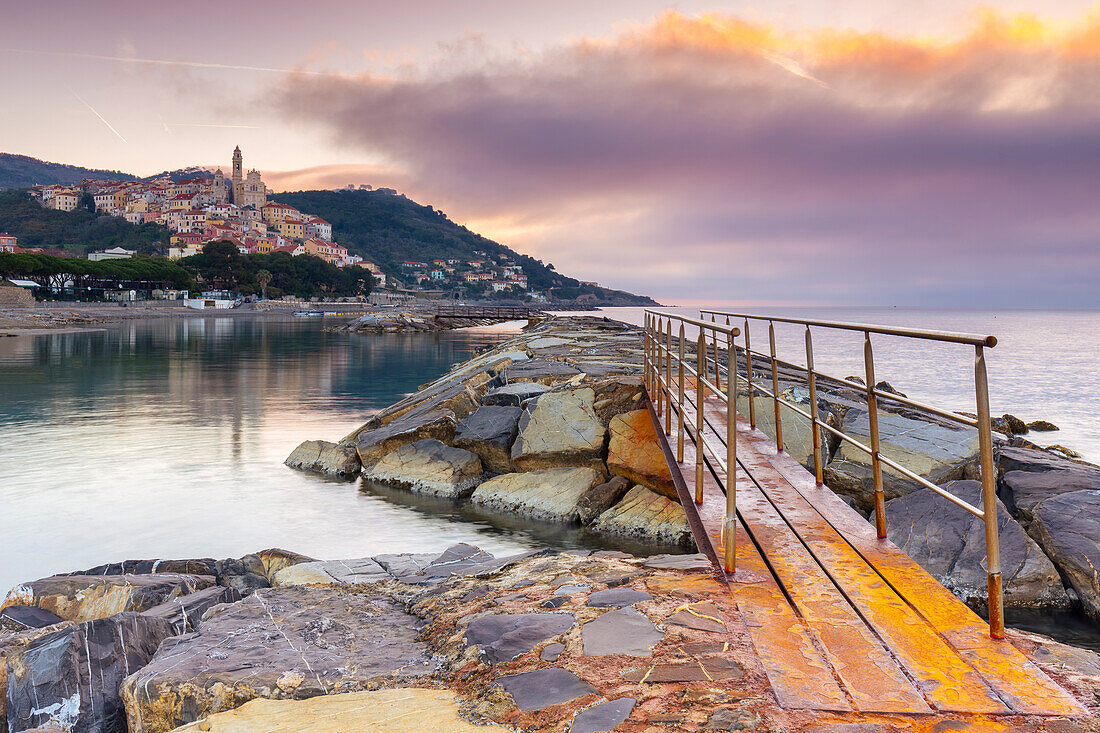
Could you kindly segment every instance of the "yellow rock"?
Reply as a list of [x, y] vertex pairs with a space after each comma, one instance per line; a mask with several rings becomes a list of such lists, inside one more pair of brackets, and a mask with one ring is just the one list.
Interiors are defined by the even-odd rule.
[[609, 423], [610, 437], [607, 464], [609, 472], [613, 475], [621, 475], [674, 501], [679, 502], [679, 498], [672, 480], [671, 474], [660, 446], [655, 426], [648, 410], [636, 410], [615, 416]]
[[412, 688], [390, 689], [321, 696], [302, 700], [255, 699], [236, 709], [211, 715], [203, 720], [177, 728], [175, 732], [192, 731], [209, 731], [216, 733], [340, 733], [351, 731], [385, 731], [389, 733], [420, 733], [425, 730], [452, 733], [478, 733], [507, 730], [499, 725], [477, 726], [460, 719], [453, 693], [443, 690]]

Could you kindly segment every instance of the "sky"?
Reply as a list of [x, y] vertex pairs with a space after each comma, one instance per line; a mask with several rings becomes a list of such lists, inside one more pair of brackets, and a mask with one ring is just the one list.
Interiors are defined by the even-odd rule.
[[228, 167], [235, 144], [275, 190], [333, 188], [350, 183], [394, 187], [470, 228], [576, 276], [675, 303], [965, 307], [1100, 307], [1100, 6], [1071, 0], [1009, 1], [972, 6], [952, 0], [732, 2], [442, 0], [189, 3], [186, 10], [164, 3], [61, 1], [49, 5], [0, 0], [0, 149], [53, 161], [144, 174], [193, 165]]

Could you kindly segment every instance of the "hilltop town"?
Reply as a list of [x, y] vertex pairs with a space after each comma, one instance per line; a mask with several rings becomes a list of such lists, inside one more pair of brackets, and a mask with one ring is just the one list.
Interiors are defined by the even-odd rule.
[[[208, 242], [229, 241], [243, 254], [267, 254], [283, 251], [293, 256], [313, 255], [338, 267], [356, 264], [371, 271], [377, 287], [407, 287], [426, 290], [467, 285], [493, 293], [511, 293], [543, 300], [543, 294], [530, 292], [524, 268], [507, 255], [493, 256], [484, 251], [474, 251], [476, 259], [436, 258], [429, 262], [409, 260], [401, 263], [399, 273], [389, 273], [334, 241], [332, 224], [324, 219], [271, 199], [271, 192], [256, 169], [245, 172], [239, 145], [233, 152], [231, 175], [228, 179], [219, 167], [211, 176], [174, 180], [166, 175], [148, 181], [84, 179], [77, 185], [37, 185], [30, 191], [43, 207], [71, 213], [82, 206], [139, 225], [154, 222], [173, 231], [165, 255], [173, 260], [198, 254]], [[92, 259], [124, 258], [133, 254], [121, 247], [89, 254]], [[18, 251], [14, 238], [6, 242], [5, 251]]]

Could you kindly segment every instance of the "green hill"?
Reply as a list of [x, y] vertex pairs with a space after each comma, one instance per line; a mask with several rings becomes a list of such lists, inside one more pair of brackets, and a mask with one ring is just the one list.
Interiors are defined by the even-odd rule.
[[402, 262], [407, 260], [429, 262], [435, 259], [456, 259], [463, 263], [473, 260], [506, 256], [522, 267], [531, 290], [548, 292], [565, 300], [591, 294], [601, 304], [630, 305], [657, 305], [652, 299], [625, 292], [583, 285], [576, 279], [556, 272], [552, 265], [514, 251], [453, 222], [441, 211], [422, 205], [388, 189], [346, 191], [304, 191], [275, 194], [273, 200], [292, 206], [303, 212], [321, 217], [332, 224], [334, 239], [352, 252], [372, 261], [389, 274], [402, 276]]
[[0, 231], [16, 236], [21, 247], [61, 248], [72, 254], [79, 254], [119, 246], [145, 253], [161, 251], [167, 246], [171, 232], [167, 228], [153, 223], [134, 225], [122, 218], [93, 213], [79, 208], [71, 213], [44, 208], [24, 190], [0, 190]]
[[27, 188], [42, 184], [59, 184], [68, 185], [78, 183], [85, 178], [119, 180], [137, 180], [136, 176], [116, 171], [92, 169], [43, 161], [32, 157], [8, 153], [0, 153], [0, 189], [9, 188]]

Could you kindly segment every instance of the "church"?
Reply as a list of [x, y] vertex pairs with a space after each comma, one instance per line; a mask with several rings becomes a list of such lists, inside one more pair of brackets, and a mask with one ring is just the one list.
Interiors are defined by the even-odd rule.
[[[261, 178], [261, 174], [255, 169], [250, 170], [245, 177], [243, 173], [243, 156], [238, 145], [233, 152], [231, 186], [228, 191], [228, 200], [240, 208], [251, 208], [259, 210], [267, 203], [267, 189]], [[215, 190], [225, 190], [224, 174], [219, 168], [215, 173]]]

